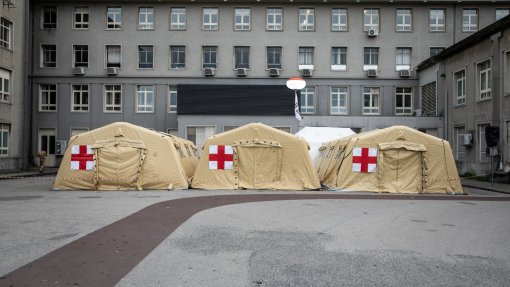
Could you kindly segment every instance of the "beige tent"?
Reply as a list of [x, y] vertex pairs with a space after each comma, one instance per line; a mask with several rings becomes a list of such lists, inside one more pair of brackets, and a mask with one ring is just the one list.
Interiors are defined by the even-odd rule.
[[70, 139], [55, 180], [53, 188], [57, 190], [75, 189], [96, 190], [131, 190], [154, 189], [188, 189], [197, 161], [196, 148], [192, 142], [167, 134], [157, 132], [124, 122], [116, 122], [97, 129], [74, 136]]
[[211, 189], [265, 189], [288, 190], [307, 190], [320, 188], [320, 183], [313, 167], [307, 144], [303, 139], [293, 135], [259, 123], [253, 123], [207, 138], [192, 183], [192, 188]]
[[323, 144], [320, 149], [320, 156], [313, 162], [322, 184], [332, 189], [356, 191], [386, 192], [397, 193], [463, 193], [462, 189], [450, 146], [448, 142], [404, 126], [396, 126], [358, 134]]

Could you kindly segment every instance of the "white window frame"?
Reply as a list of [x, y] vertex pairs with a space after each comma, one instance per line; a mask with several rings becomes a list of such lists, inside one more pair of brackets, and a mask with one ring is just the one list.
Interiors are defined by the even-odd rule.
[[[347, 69], [347, 47], [332, 47], [331, 50], [331, 70], [334, 71], [346, 71]], [[343, 57], [341, 56], [344, 55]]]
[[177, 113], [177, 103], [178, 97], [177, 90], [177, 86], [173, 85], [169, 85], [168, 88], [168, 110], [167, 108], [168, 113]]
[[[408, 116], [413, 114], [413, 88], [411, 87], [396, 87], [395, 90], [395, 115], [404, 116]], [[398, 107], [398, 98], [401, 97], [401, 101], [402, 105]], [[407, 98], [409, 98], [409, 102], [407, 106], [406, 104], [407, 102]]]
[[[74, 85], [74, 83], [71, 87], [72, 90], [71, 95], [71, 112], [88, 112], [89, 110], [90, 95], [89, 90], [89, 86], [80, 84]], [[79, 99], [75, 99], [77, 95]]]
[[[363, 87], [362, 94], [363, 94], [362, 113], [364, 115], [379, 115], [380, 113], [381, 91], [380, 87]], [[367, 107], [365, 104], [365, 100], [368, 95], [369, 104]], [[374, 92], [377, 90], [377, 93]]]
[[466, 159], [466, 146], [462, 145], [464, 138], [463, 138], [466, 133], [466, 129], [464, 125], [460, 126], [454, 126], [454, 143], [453, 148], [454, 146], [454, 152], [455, 160], [458, 161], [465, 161]]
[[[345, 86], [331, 86], [330, 89], [330, 114], [333, 115], [348, 115], [349, 99], [349, 88]], [[333, 105], [336, 100], [337, 105]], [[343, 101], [344, 105], [341, 104]]]
[[57, 66], [57, 46], [54, 44], [41, 44], [40, 63], [40, 67], [43, 68], [56, 68]]
[[[73, 29], [76, 30], [88, 30], [89, 28], [89, 23], [90, 19], [89, 8], [88, 6], [74, 6], [73, 11]], [[86, 16], [87, 20], [83, 20]], [[79, 17], [78, 21], [77, 22], [77, 17]]]
[[[186, 46], [182, 45], [170, 45], [170, 69], [185, 69], [186, 67]], [[179, 61], [173, 61], [177, 59]], [[176, 57], [173, 56], [176, 55]]]
[[249, 8], [235, 8], [234, 11], [234, 30], [237, 31], [249, 31], [251, 28], [251, 9]]
[[[436, 55], [440, 53], [444, 50], [445, 50], [445, 47], [430, 47], [429, 50], [429, 57], [435, 56]], [[442, 50], [434, 54], [432, 54], [432, 51], [433, 49], [438, 50]]]
[[[204, 69], [208, 68], [217, 69], [218, 64], [217, 61], [218, 47], [216, 46], [203, 46], [202, 49], [202, 68]], [[206, 62], [206, 49], [212, 49], [207, 53], [210, 55], [215, 54], [214, 55], [215, 62]], [[212, 57], [210, 56], [209, 57], [212, 59]]]
[[497, 21], [501, 19], [510, 14], [510, 8], [496, 8], [495, 11], [495, 21]]
[[9, 156], [10, 136], [10, 125], [8, 124], [0, 123], [0, 157], [4, 157]]
[[234, 49], [234, 69], [243, 68], [250, 69], [250, 47], [248, 46], [235, 46]]
[[[103, 87], [103, 112], [106, 113], [121, 113], [122, 111], [122, 85], [116, 84], [105, 84]], [[116, 102], [118, 98], [119, 103], [117, 105]], [[110, 101], [111, 99], [111, 103], [107, 103]]]
[[478, 100], [486, 100], [491, 99], [491, 92], [492, 80], [491, 76], [492, 72], [492, 67], [491, 58], [486, 60], [478, 63], [477, 66], [477, 70], [478, 78], [477, 76], [478, 88]]
[[348, 30], [348, 20], [349, 22], [348, 13], [348, 8], [332, 8], [331, 13], [331, 31], [336, 32], [347, 32]]
[[6, 70], [0, 68], [0, 102], [5, 103], [9, 103], [11, 100], [11, 71]]
[[[109, 6], [107, 7], [106, 8], [106, 30], [121, 30], [122, 28], [122, 7], [118, 6]], [[113, 16], [111, 17], [112, 21], [109, 21], [109, 15]]]
[[299, 11], [298, 21], [299, 25], [299, 31], [315, 31], [315, 9], [313, 8], [300, 8]]
[[[300, 91], [300, 110], [301, 114], [314, 114], [315, 112], [315, 86], [308, 86], [306, 87]], [[311, 98], [311, 105], [309, 105], [309, 102]]]
[[306, 69], [312, 69], [313, 71], [314, 65], [314, 55], [315, 51], [314, 47], [304, 46], [298, 48], [298, 61], [299, 65], [298, 68], [299, 70]]
[[138, 8], [138, 29], [141, 30], [154, 30], [155, 14], [154, 10], [155, 11], [154, 7], [150, 6], [142, 6]]
[[408, 47], [398, 47], [396, 50], [396, 71], [405, 70], [411, 70], [412, 64], [412, 48]]
[[486, 150], [487, 146], [485, 136], [485, 127], [489, 126], [491, 124], [489, 123], [481, 123], [477, 124], [478, 147], [478, 153], [479, 157], [478, 159], [480, 163], [485, 163], [489, 161], [489, 157], [486, 156]]
[[205, 7], [204, 9], [203, 7], [202, 28], [205, 31], [215, 31], [219, 30], [219, 8], [215, 7]]
[[[396, 31], [399, 32], [412, 32], [413, 28], [412, 26], [413, 24], [413, 12], [411, 8], [397, 8], [396, 11]], [[399, 18], [403, 19], [401, 24], [399, 24]]]
[[[105, 68], [112, 67], [122, 68], [122, 47], [121, 45], [113, 44], [109, 44], [105, 45]], [[115, 48], [118, 47], [119, 55], [118, 54], [119, 61], [118, 63], [112, 60], [111, 62], [108, 51], [109, 53], [109, 48]], [[114, 52], [116, 51], [111, 51]]]
[[185, 7], [171, 7], [170, 14], [170, 30], [186, 30], [187, 28], [187, 12]]
[[6, 19], [7, 18], [0, 17], [0, 46], [9, 50], [12, 50], [12, 30], [13, 26], [12, 22]]
[[[88, 68], [88, 45], [84, 45], [80, 44], [81, 45], [73, 45], [73, 67], [81, 67]], [[76, 49], [79, 47], [86, 47], [86, 50], [80, 50]], [[87, 60], [85, 63], [83, 60], [83, 59], [85, 56]], [[79, 57], [78, 55], [79, 53]]]
[[[466, 103], [466, 69], [462, 69], [453, 73], [453, 77], [454, 93], [455, 98], [454, 105], [456, 106], [465, 105]], [[462, 89], [461, 90], [459, 94], [459, 84], [461, 84]]]
[[137, 94], [136, 99], [136, 113], [153, 113], [154, 111], [155, 102], [154, 85], [137, 85], [137, 91], [136, 89]]
[[[43, 6], [41, 10], [41, 29], [57, 29], [58, 21], [58, 13], [57, 6]], [[49, 22], [46, 22], [45, 15], [47, 13], [52, 13], [53, 10], [54, 12], [54, 18], [50, 17]]]
[[41, 112], [56, 112], [57, 110], [57, 85], [55, 84], [39, 84], [39, 107], [38, 111]]
[[[370, 69], [378, 70], [379, 66], [378, 64], [379, 54], [379, 48], [377, 47], [364, 47], [363, 54], [363, 71], [372, 70]], [[364, 61], [366, 60], [366, 56], [368, 56], [368, 62]]]
[[[282, 62], [283, 50], [282, 46], [267, 46], [266, 49], [266, 68], [269, 69], [271, 68], [282, 69]], [[273, 61], [269, 61], [272, 60], [276, 59], [276, 54], [279, 54], [278, 58], [280, 62]], [[270, 52], [270, 49], [275, 49], [274, 52]]]
[[283, 8], [275, 7], [270, 7], [266, 9], [266, 30], [269, 31], [282, 31], [283, 29]]
[[[154, 69], [154, 46], [152, 45], [138, 45], [138, 69]], [[143, 54], [143, 60], [145, 61], [141, 61], [142, 56]], [[141, 66], [144, 65], [149, 65], [145, 67]], [[150, 50], [142, 50], [146, 48]]]
[[[464, 8], [463, 10], [462, 31], [465, 32], [474, 32], [478, 31], [479, 11], [477, 8]], [[467, 18], [467, 23], [466, 21]]]
[[[432, 32], [445, 32], [446, 30], [446, 10], [443, 8], [431, 8], [429, 11], [429, 31]], [[442, 19], [442, 24], [441, 22]]]
[[365, 8], [363, 11], [363, 31], [367, 31], [371, 29], [380, 30], [380, 9], [376, 8]]

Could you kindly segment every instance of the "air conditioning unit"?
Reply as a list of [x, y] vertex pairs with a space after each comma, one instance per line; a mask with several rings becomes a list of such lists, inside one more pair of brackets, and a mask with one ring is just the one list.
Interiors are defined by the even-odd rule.
[[377, 77], [378, 75], [378, 74], [377, 70], [373, 69], [369, 69], [368, 71], [367, 69], [367, 76], [370, 77]]
[[303, 69], [301, 70], [300, 70], [302, 78], [303, 77], [311, 77], [312, 75], [312, 70], [310, 69]]
[[236, 71], [237, 76], [239, 77], [243, 77], [247, 76], [247, 69], [245, 68], [237, 68]]
[[107, 74], [110, 75], [117, 75], [118, 71], [118, 68], [116, 67], [107, 67]]
[[215, 74], [215, 69], [213, 68], [205, 68], [204, 71], [204, 75], [207, 76], [214, 76]]
[[461, 140], [460, 144], [464, 146], [472, 146], [473, 142], [473, 135], [469, 133], [470, 134], [462, 134], [461, 136]]
[[280, 74], [280, 70], [276, 68], [270, 68], [269, 71], [269, 75], [272, 77], [278, 77]]
[[405, 78], [407, 78], [411, 76], [411, 71], [406, 69], [402, 70], [400, 70], [399, 73], [400, 73], [400, 77]]
[[55, 143], [55, 155], [64, 155], [65, 151], [67, 147], [67, 141], [65, 140], [56, 140]]
[[73, 70], [73, 74], [76, 75], [84, 75], [85, 72], [84, 67], [74, 67]]
[[367, 32], [368, 36], [370, 37], [374, 37], [378, 36], [378, 30], [376, 29], [369, 29]]

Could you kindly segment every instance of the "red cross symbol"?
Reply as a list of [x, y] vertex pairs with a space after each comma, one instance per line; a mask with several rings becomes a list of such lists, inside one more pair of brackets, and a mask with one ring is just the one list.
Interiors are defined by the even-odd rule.
[[353, 153], [352, 160], [353, 164], [352, 169], [353, 172], [361, 172], [365, 173], [370, 172], [374, 172], [376, 168], [377, 164], [377, 148], [353, 148]]
[[94, 162], [93, 155], [91, 149], [91, 147], [87, 145], [74, 145], [72, 146], [71, 155], [71, 170], [92, 170], [94, 167]]
[[233, 150], [232, 146], [228, 145], [209, 145], [209, 169], [233, 169]]

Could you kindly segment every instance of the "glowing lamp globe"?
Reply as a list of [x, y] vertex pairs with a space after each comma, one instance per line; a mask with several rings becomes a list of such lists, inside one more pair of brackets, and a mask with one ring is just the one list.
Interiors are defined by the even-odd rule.
[[306, 81], [301, 78], [297, 78], [297, 77], [295, 78], [290, 78], [286, 83], [286, 85], [289, 89], [294, 90], [300, 90], [306, 87]]

